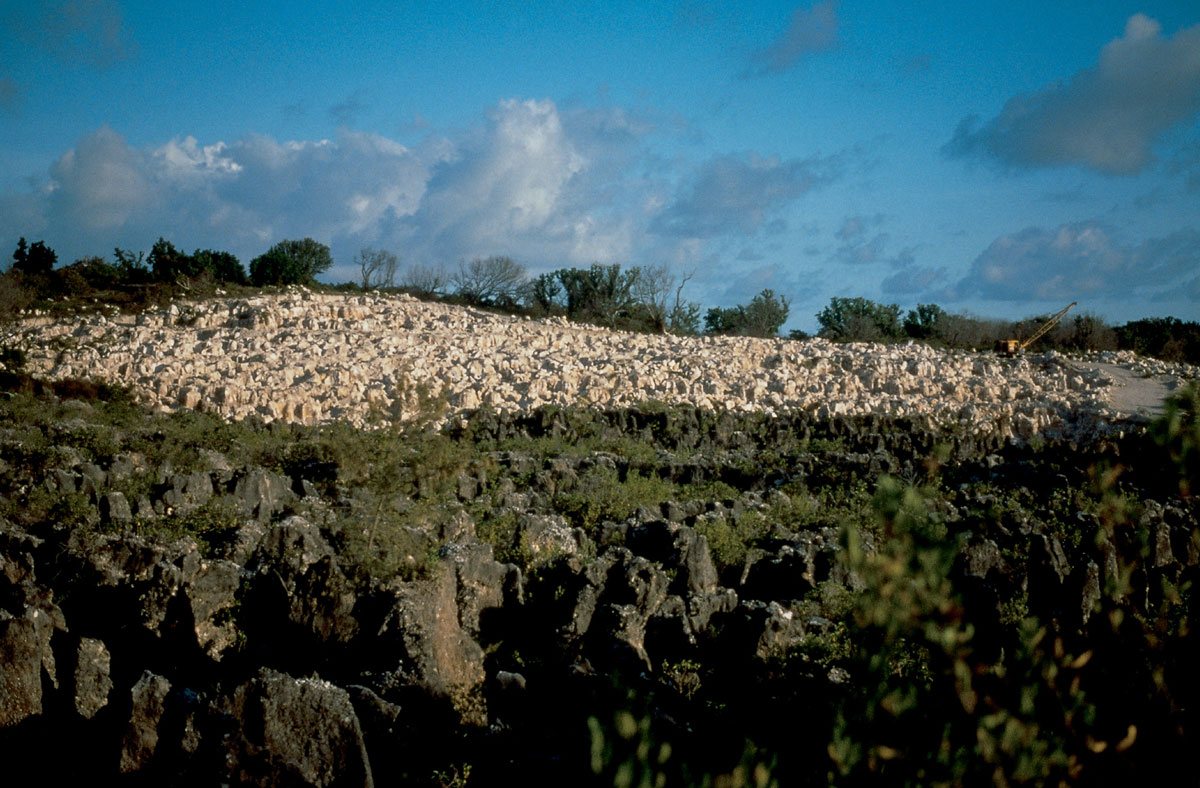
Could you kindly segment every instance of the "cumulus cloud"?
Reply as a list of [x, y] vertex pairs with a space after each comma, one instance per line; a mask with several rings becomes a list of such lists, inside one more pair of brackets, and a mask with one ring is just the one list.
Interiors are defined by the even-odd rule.
[[[498, 103], [480, 124], [447, 136], [433, 136], [412, 149], [380, 135], [344, 130], [331, 140], [283, 141], [260, 135], [206, 145], [189, 136], [148, 148], [132, 146], [108, 126], [88, 135], [51, 165], [45, 186], [23, 195], [2, 195], [4, 204], [23, 206], [0, 215], [0, 234], [13, 240], [38, 228], [54, 228], [60, 256], [91, 254], [119, 245], [143, 248], [162, 234], [182, 247], [211, 246], [227, 249], [246, 259], [281, 238], [313, 236], [347, 258], [365, 244], [393, 249], [409, 261], [433, 264], [492, 254], [509, 254], [537, 269], [595, 262], [637, 263], [636, 255], [654, 256], [656, 260], [694, 262], [706, 241], [651, 236], [648, 224], [672, 202], [675, 184], [651, 176], [642, 139], [651, 129], [646, 121], [616, 108], [560, 110], [552, 101], [512, 101]], [[758, 207], [776, 205], [783, 194], [801, 187], [776, 183], [779, 175], [796, 169], [756, 158], [753, 166], [777, 177], [764, 180], [769, 193]]]
[[857, 238], [838, 247], [834, 254], [834, 260], [838, 263], [856, 265], [874, 263], [884, 260], [889, 237], [886, 233], [878, 233], [869, 237]]
[[[897, 269], [914, 265], [914, 247], [904, 248], [894, 254], [888, 251], [892, 240], [888, 233], [878, 231], [887, 218], [882, 214], [867, 215], [853, 215], [845, 217], [841, 225], [834, 235], [841, 242], [828, 259], [832, 264], [856, 266], [881, 263], [886, 263]], [[894, 282], [915, 281], [914, 276], [911, 272], [907, 274], [896, 274], [889, 278]]]
[[1200, 193], [1200, 142], [1193, 142], [1179, 149], [1168, 163], [1168, 171], [1173, 175], [1182, 175], [1184, 179], [1184, 187], [1187, 192]]
[[862, 264], [878, 262], [884, 260], [886, 247], [890, 237], [884, 232], [872, 232], [883, 224], [885, 218], [881, 213], [873, 215], [853, 215], [845, 217], [840, 227], [835, 233], [835, 237], [843, 243], [833, 252], [832, 261], [842, 264]]
[[63, 155], [52, 167], [53, 189], [51, 193], [52, 213], [70, 223], [88, 230], [100, 230], [122, 225], [141, 208], [154, 200], [154, 187], [143, 155], [127, 146], [122, 138], [108, 127], [103, 127], [96, 132], [84, 138], [76, 148]]
[[1078, 165], [1109, 174], [1133, 174], [1153, 162], [1152, 145], [1167, 130], [1194, 117], [1200, 109], [1200, 24], [1181, 30], [1169, 38], [1162, 35], [1160, 23], [1139, 13], [1128, 19], [1123, 36], [1104, 45], [1096, 66], [1079, 72], [1065, 82], [1050, 85], [1037, 92], [1009, 99], [998, 116], [981, 124], [976, 116], [964, 119], [942, 151], [951, 156], [984, 155], [1009, 165], [1032, 167]]
[[1163, 238], [1147, 240], [1133, 246], [1120, 243], [1105, 226], [1097, 222], [1065, 224], [1053, 229], [1033, 227], [996, 239], [973, 263], [966, 276], [950, 288], [945, 295], [953, 299], [978, 298], [989, 300], [1076, 300], [1083, 297], [1125, 299], [1133, 295], [1169, 300], [1200, 298], [1200, 231], [1188, 227]]
[[878, 221], [874, 220], [870, 217], [854, 216], [850, 216], [845, 218], [842, 225], [835, 234], [838, 239], [844, 241], [852, 241], [860, 239], [866, 231], [867, 227], [877, 225]]
[[[367, 239], [385, 217], [412, 214], [423, 198], [429, 163], [404, 146], [376, 135], [346, 131], [334, 141], [278, 142], [268, 137], [252, 136], [232, 144], [201, 145], [193, 138], [175, 139], [152, 149], [135, 148], [107, 126], [88, 135], [52, 165], [47, 186], [26, 199], [38, 218], [31, 223], [72, 233], [67, 246], [86, 253], [168, 235], [183, 245], [216, 245], [244, 254], [258, 253], [266, 243], [288, 236], [311, 236], [327, 239], [357, 235]], [[24, 229], [4, 226], [3, 230], [20, 234]]]
[[838, 163], [832, 158], [789, 159], [765, 158], [751, 154], [717, 156], [705, 163], [683, 187], [675, 201], [664, 210], [653, 225], [655, 232], [666, 235], [703, 238], [733, 232], [751, 233], [761, 228], [774, 213], [804, 194], [827, 183], [835, 177]]
[[771, 45], [754, 53], [751, 58], [753, 66], [752, 74], [776, 73], [788, 70], [807, 55], [833, 48], [837, 40], [838, 23], [835, 0], [826, 0], [807, 8], [798, 8], [793, 11], [789, 26]]
[[333, 139], [287, 141], [256, 134], [229, 142], [180, 137], [152, 147], [133, 146], [107, 126], [86, 136], [50, 166], [47, 181], [24, 194], [0, 194], [0, 243], [15, 243], [18, 236], [43, 232], [65, 261], [119, 247], [145, 249], [161, 235], [183, 248], [221, 248], [247, 261], [280, 239], [310, 236], [331, 246], [335, 258], [348, 266], [330, 271], [333, 278], [354, 276], [348, 261], [363, 246], [390, 249], [408, 263], [454, 265], [458, 260], [501, 253], [522, 261], [533, 273], [569, 265], [662, 263], [703, 270], [715, 254], [740, 267], [756, 261], [736, 258], [740, 249], [772, 248], [771, 234], [788, 230], [782, 212], [800, 196], [837, 175], [837, 157], [783, 160], [748, 153], [665, 165], [646, 142], [647, 134], [663, 132], [651, 122], [616, 108], [558, 107], [553, 101], [500, 101], [479, 124], [407, 146], [380, 135], [343, 129]]
[[508, 100], [490, 111], [485, 129], [453, 144], [445, 160], [432, 174], [426, 199], [407, 223], [413, 241], [432, 255], [454, 258], [500, 252], [518, 256], [543, 257], [556, 251], [572, 261], [586, 255], [606, 260], [629, 253], [622, 230], [594, 211], [582, 192], [594, 163], [568, 132], [554, 102]]

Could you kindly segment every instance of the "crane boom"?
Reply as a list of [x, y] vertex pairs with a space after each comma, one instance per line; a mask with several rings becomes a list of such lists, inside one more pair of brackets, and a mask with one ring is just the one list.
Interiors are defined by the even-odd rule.
[[1009, 339], [998, 341], [997, 350], [1006, 354], [1011, 355], [1024, 350], [1051, 330], [1072, 308], [1076, 306], [1078, 302], [1072, 302], [1047, 320], [1029, 337], [1024, 340]]
[[1073, 302], [1050, 318], [1031, 336], [1020, 344], [1019, 349], [1024, 349], [1043, 336], [1052, 328], [1075, 306], [1077, 302]]

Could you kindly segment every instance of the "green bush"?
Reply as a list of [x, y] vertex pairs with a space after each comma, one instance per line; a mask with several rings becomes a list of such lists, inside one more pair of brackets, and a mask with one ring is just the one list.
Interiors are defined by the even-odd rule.
[[924, 493], [884, 478], [875, 499], [883, 533], [874, 553], [865, 549], [855, 529], [845, 530], [845, 561], [865, 585], [855, 602], [848, 635], [853, 648], [846, 667], [854, 681], [851, 691], [841, 700], [829, 749], [833, 765], [831, 783], [909, 785], [1045, 784], [1071, 780], [1078, 774], [1091, 707], [1072, 680], [1088, 660], [1081, 654], [1072, 655], [1033, 618], [1022, 619], [1000, 660], [974, 642], [993, 614], [971, 606], [956, 586], [951, 573], [959, 548], [927, 514]]
[[20, 237], [18, 245], [12, 256], [13, 260], [11, 267], [12, 271], [30, 278], [47, 277], [53, 270], [57, 262], [57, 256], [54, 250], [45, 245], [44, 241], [38, 241], [28, 246], [25, 237]]
[[705, 333], [712, 335], [733, 335], [769, 338], [777, 335], [780, 328], [786, 321], [789, 313], [789, 301], [782, 296], [775, 294], [773, 290], [767, 289], [754, 297], [748, 305], [740, 305], [729, 308], [712, 308], [705, 314]]
[[645, 477], [631, 470], [623, 481], [615, 469], [597, 466], [588, 470], [579, 480], [577, 485], [571, 492], [557, 494], [553, 501], [554, 508], [569, 520], [572, 525], [590, 531], [603, 521], [621, 522], [632, 516], [640, 506], [657, 506], [674, 496], [674, 485], [655, 477]]
[[[816, 315], [820, 327], [819, 336], [836, 341], [884, 341], [897, 339], [903, 335], [900, 323], [900, 307], [895, 304], [882, 304], [860, 297], [852, 298], [834, 297], [826, 307]], [[929, 312], [930, 308], [926, 305], [925, 310]], [[918, 315], [917, 320], [921, 320], [922, 316]]]
[[271, 247], [267, 252], [251, 261], [249, 273], [251, 282], [254, 286], [300, 284], [304, 285], [314, 283], [317, 275], [332, 267], [332, 259], [329, 247], [310, 238], [299, 240], [284, 240]]

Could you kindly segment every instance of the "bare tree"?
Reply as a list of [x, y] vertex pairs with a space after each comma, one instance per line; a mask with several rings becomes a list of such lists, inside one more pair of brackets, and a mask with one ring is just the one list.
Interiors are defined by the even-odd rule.
[[681, 277], [675, 290], [672, 308], [668, 314], [668, 330], [675, 334], [698, 334], [700, 327], [700, 306], [695, 302], [683, 300], [681, 296], [682, 291], [690, 279], [696, 274], [694, 268]]
[[654, 329], [660, 332], [685, 333], [697, 333], [699, 326], [699, 306], [683, 299], [682, 292], [687, 283], [695, 274], [694, 270], [688, 272], [678, 279], [674, 271], [666, 264], [641, 267], [634, 287], [636, 300], [646, 309]]
[[386, 250], [378, 250], [371, 248], [362, 248], [354, 260], [359, 265], [361, 274], [361, 285], [364, 290], [375, 288], [394, 288], [396, 271], [398, 263], [396, 255]]
[[667, 305], [674, 282], [674, 277], [668, 265], [662, 264], [642, 266], [638, 271], [638, 275], [634, 283], [634, 299], [644, 306], [654, 330], [661, 333], [666, 331], [668, 314]]
[[429, 298], [441, 294], [449, 282], [449, 278], [443, 266], [429, 266], [418, 264], [414, 264], [409, 267], [400, 281], [398, 287], [422, 298]]
[[512, 306], [518, 302], [526, 282], [525, 268], [508, 257], [500, 256], [493, 256], [485, 259], [477, 258], [468, 263], [463, 262], [451, 280], [457, 295], [472, 304], [489, 306], [493, 305]]

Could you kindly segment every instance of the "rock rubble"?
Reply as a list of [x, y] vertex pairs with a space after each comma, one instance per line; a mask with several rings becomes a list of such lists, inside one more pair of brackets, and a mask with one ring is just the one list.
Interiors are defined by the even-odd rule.
[[[486, 407], [502, 412], [527, 411], [550, 404], [615, 408], [653, 400], [708, 409], [776, 414], [805, 411], [819, 418], [873, 414], [925, 418], [929, 423], [1000, 432], [1013, 439], [1070, 438], [1107, 432], [1126, 415], [1112, 409], [1104, 393], [1113, 381], [1097, 369], [1080, 369], [1059, 353], [1009, 359], [987, 353], [941, 351], [924, 345], [834, 344], [828, 341], [644, 335], [570, 323], [561, 318], [534, 320], [421, 301], [405, 296], [318, 294], [297, 287], [288, 293], [174, 304], [164, 311], [133, 316], [91, 315], [69, 320], [29, 320], [18, 328], [15, 340], [27, 349], [30, 373], [47, 378], [96, 377], [131, 387], [143, 401], [163, 409], [198, 408], [234, 419], [253, 417], [313, 424], [343, 419], [357, 426], [415, 418], [431, 397], [445, 399], [445, 419]], [[1129, 353], [1106, 353], [1096, 358], [1133, 368], [1140, 374], [1197, 377], [1196, 368], [1141, 359]]]

